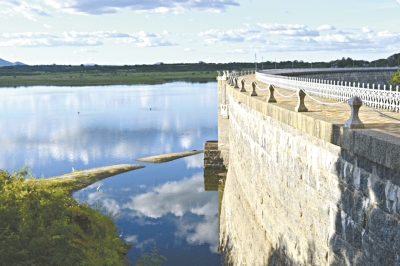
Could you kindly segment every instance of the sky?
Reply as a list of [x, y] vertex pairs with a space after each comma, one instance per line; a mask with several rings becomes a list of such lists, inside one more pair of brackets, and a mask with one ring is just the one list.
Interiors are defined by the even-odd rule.
[[288, 0], [138, 0], [0, 0], [0, 58], [12, 62], [19, 61], [30, 65], [45, 64], [79, 64], [126, 65], [163, 63], [196, 63], [200, 61], [211, 63], [278, 61], [294, 60], [314, 61], [329, 61], [348, 57], [370, 61], [387, 57], [400, 51], [400, 0], [304, 0], [300, 1]]

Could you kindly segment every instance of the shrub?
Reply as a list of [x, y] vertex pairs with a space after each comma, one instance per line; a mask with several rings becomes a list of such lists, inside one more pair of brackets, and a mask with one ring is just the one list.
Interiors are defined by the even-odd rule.
[[52, 185], [32, 179], [27, 179], [30, 175], [26, 167], [11, 174], [6, 171], [0, 170], [0, 265], [127, 265], [125, 257], [127, 247], [116, 234], [117, 229], [110, 217], [103, 215], [86, 205], [78, 203], [68, 196], [69, 192], [65, 188]]

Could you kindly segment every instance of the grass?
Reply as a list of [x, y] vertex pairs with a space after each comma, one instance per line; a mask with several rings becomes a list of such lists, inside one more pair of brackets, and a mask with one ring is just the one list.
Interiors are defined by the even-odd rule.
[[52, 65], [0, 67], [0, 87], [29, 86], [41, 85], [56, 86], [74, 86], [97, 85], [111, 85], [120, 84], [124, 85], [137, 84], [160, 84], [175, 81], [202, 82], [215, 81], [218, 70], [226, 70], [239, 69], [243, 70], [251, 69], [251, 63], [247, 68], [243, 69], [246, 65], [224, 64], [168, 64], [163, 65], [146, 65], [124, 66], [62, 66]]
[[44, 181], [28, 178], [30, 174], [25, 167], [18, 171], [10, 174], [6, 171], [0, 171], [0, 265], [127, 265], [128, 263], [125, 258], [128, 246], [116, 234], [117, 228], [110, 216], [104, 215], [85, 204], [79, 204], [69, 196], [70, 191], [75, 188], [73, 180], [56, 179]]
[[[311, 63], [296, 60], [276, 62], [268, 61], [259, 64], [241, 62], [219, 63], [207, 63], [203, 62], [195, 63], [162, 64], [156, 65], [132, 65], [116, 66], [96, 65], [92, 66], [76, 65], [47, 65], [25, 66], [14, 66], [0, 67], [0, 87], [29, 86], [41, 85], [56, 86], [108, 85], [123, 84], [127, 85], [134, 84], [160, 84], [174, 81], [203, 82], [211, 81], [215, 80], [218, 71], [229, 70], [245, 71], [257, 69], [310, 68]], [[363, 60], [354, 60], [350, 58], [344, 58], [328, 62], [312, 62], [313, 68], [350, 67], [397, 66], [400, 59], [400, 53], [392, 56], [388, 59], [382, 59], [370, 62]]]
[[206, 82], [215, 80], [217, 74], [208, 72], [199, 73], [191, 72], [170, 72], [166, 73], [162, 72], [140, 73], [125, 71], [98, 73], [95, 70], [88, 73], [77, 72], [65, 73], [52, 73], [36, 72], [26, 75], [5, 76], [7, 75], [0, 76], [0, 86], [4, 87], [27, 86], [43, 85], [52, 86], [74, 86], [97, 85], [114, 85], [118, 84], [122, 85], [141, 84], [158, 84], [176, 81], [201, 82]]

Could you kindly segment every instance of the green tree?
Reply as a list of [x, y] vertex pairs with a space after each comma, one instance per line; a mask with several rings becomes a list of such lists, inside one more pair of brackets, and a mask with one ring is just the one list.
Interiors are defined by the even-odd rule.
[[400, 68], [398, 71], [391, 76], [390, 83], [391, 84], [394, 86], [396, 86], [400, 85]]

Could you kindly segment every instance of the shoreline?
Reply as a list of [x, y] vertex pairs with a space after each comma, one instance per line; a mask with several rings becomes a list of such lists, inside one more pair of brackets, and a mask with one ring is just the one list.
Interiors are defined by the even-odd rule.
[[119, 164], [117, 165], [113, 165], [101, 167], [92, 168], [84, 170], [75, 171], [61, 175], [46, 178], [36, 179], [27, 179], [26, 182], [33, 182], [46, 185], [52, 187], [64, 187], [68, 192], [71, 197], [74, 192], [87, 187], [99, 181], [112, 176], [131, 171], [143, 168], [145, 168], [145, 166], [134, 164]]
[[59, 87], [79, 87], [102, 86], [125, 85], [127, 86], [132, 85], [158, 85], [177, 82], [196, 83], [204, 83], [213, 82], [216, 80], [214, 79], [201, 79], [197, 80], [189, 79], [173, 79], [175, 80], [170, 80], [155, 82], [104, 82], [94, 83], [96, 82], [80, 83], [69, 84], [61, 83], [43, 83], [21, 84], [23, 83], [17, 84], [0, 84], [0, 88], [9, 88], [30, 87], [40, 86]]

